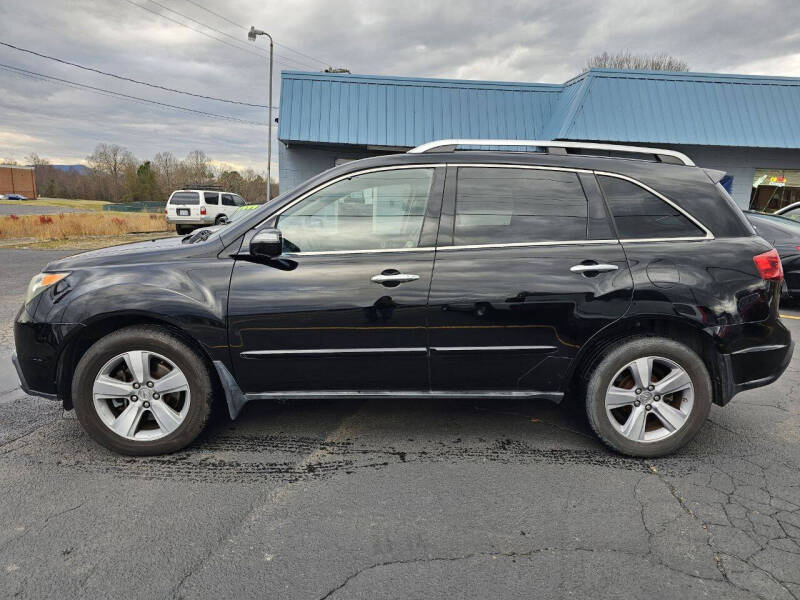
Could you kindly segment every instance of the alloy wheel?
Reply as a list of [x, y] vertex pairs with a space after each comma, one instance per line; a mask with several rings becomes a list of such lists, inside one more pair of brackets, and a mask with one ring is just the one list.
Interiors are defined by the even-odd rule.
[[174, 362], [159, 353], [143, 350], [133, 350], [118, 355], [106, 362], [95, 377], [92, 390], [94, 408], [104, 424], [116, 434], [126, 439], [140, 441], [151, 441], [165, 437], [177, 429], [186, 419], [190, 403], [190, 390], [187, 378]]
[[691, 413], [694, 402], [694, 388], [691, 378], [685, 369], [673, 360], [657, 356], [646, 356], [629, 362], [616, 373], [607, 389], [605, 400], [606, 414], [614, 428], [629, 440], [646, 443], [660, 441], [675, 434], [685, 425]]

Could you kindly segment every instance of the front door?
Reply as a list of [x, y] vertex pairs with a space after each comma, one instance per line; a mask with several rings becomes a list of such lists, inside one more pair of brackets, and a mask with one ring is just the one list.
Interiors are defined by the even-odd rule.
[[624, 314], [631, 300], [632, 281], [624, 253], [611, 228], [594, 175], [566, 170], [496, 166], [492, 167], [450, 167], [458, 176], [449, 176], [430, 297], [429, 318], [432, 390], [436, 391], [491, 390], [550, 393], [556, 398], [565, 385], [564, 376], [580, 345], [592, 335]]
[[443, 169], [424, 167], [380, 169], [336, 179], [292, 204], [264, 225], [278, 227], [284, 236], [284, 256], [268, 264], [237, 259], [232, 276], [229, 304], [229, 339], [237, 380], [245, 393], [285, 391], [329, 391], [428, 390], [429, 385], [425, 320], [444, 177]]

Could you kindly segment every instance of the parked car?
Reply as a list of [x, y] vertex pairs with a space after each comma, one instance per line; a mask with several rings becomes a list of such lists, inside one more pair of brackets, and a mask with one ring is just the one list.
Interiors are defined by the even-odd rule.
[[796, 202], [788, 205], [775, 211], [773, 214], [797, 221], [800, 221], [800, 202]]
[[229, 217], [238, 207], [246, 205], [246, 201], [240, 196], [230, 192], [197, 189], [187, 190], [175, 190], [169, 197], [165, 210], [167, 223], [175, 224], [177, 233], [181, 235], [189, 233], [198, 226], [220, 224], [226, 221]]
[[[352, 161], [325, 172], [229, 224], [192, 235], [94, 251], [53, 261], [31, 283], [15, 323], [16, 363], [24, 391], [73, 407], [82, 426], [96, 441], [122, 454], [150, 455], [183, 449], [204, 429], [213, 403], [225, 403], [232, 419], [249, 401], [308, 398], [417, 399], [468, 398], [561, 400], [567, 397], [582, 404], [595, 433], [614, 450], [633, 456], [659, 456], [680, 448], [699, 432], [713, 403], [725, 406], [738, 392], [774, 382], [788, 365], [794, 345], [777, 312], [783, 272], [777, 251], [757, 233], [719, 183], [724, 173], [698, 168], [686, 155], [670, 150], [569, 142], [446, 140], [426, 144], [406, 153]], [[456, 151], [459, 145], [542, 147], [543, 152]]]
[[28, 198], [23, 195], [14, 193], [13, 193], [5, 195], [5, 199], [12, 200], [27, 200]]
[[784, 275], [784, 282], [783, 291], [785, 295], [794, 298], [800, 297], [800, 222], [781, 216], [777, 216], [751, 211], [745, 211], [746, 216], [755, 227], [760, 236], [771, 243], [777, 250], [780, 256]]

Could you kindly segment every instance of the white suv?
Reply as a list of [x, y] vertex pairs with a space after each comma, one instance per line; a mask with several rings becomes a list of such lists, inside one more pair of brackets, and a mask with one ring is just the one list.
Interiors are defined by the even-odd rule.
[[175, 224], [178, 235], [191, 232], [196, 226], [211, 225], [217, 225], [227, 222], [233, 212], [239, 207], [248, 204], [242, 197], [234, 193], [199, 189], [192, 190], [177, 190], [172, 193], [167, 203], [165, 211], [167, 223]]

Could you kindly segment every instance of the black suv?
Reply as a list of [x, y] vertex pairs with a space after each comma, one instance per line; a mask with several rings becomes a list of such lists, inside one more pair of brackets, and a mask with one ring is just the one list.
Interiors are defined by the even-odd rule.
[[[448, 140], [426, 144], [408, 153], [360, 160], [329, 170], [229, 225], [200, 230], [189, 236], [109, 248], [55, 261], [33, 280], [15, 325], [16, 362], [24, 390], [73, 406], [82, 425], [95, 440], [120, 453], [143, 455], [174, 451], [189, 444], [205, 427], [213, 402], [225, 402], [232, 418], [251, 400], [305, 398], [542, 398], [557, 402], [568, 396], [583, 402], [591, 427], [604, 442], [623, 454], [658, 456], [680, 448], [700, 430], [713, 402], [723, 406], [739, 391], [772, 383], [787, 366], [794, 346], [777, 313], [783, 271], [776, 250], [760, 238], [718, 182], [724, 173], [697, 168], [687, 156], [671, 150], [563, 142]], [[455, 150], [476, 147], [528, 146], [517, 150]]]

